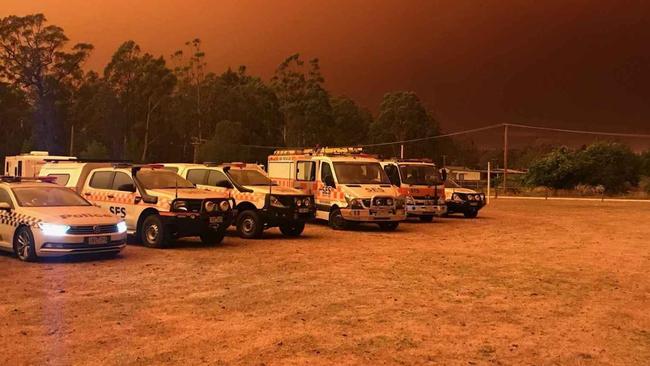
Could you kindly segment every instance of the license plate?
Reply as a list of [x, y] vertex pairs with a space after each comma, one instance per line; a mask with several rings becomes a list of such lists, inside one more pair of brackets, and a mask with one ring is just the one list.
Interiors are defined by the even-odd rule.
[[214, 224], [223, 223], [224, 218], [221, 216], [214, 216], [216, 217], [211, 217], [209, 218], [209, 222], [210, 224]]
[[478, 206], [478, 202], [472, 202], [471, 201], [470, 206]]
[[104, 236], [100, 236], [102, 237], [88, 237], [87, 239], [87, 243], [91, 245], [98, 245], [107, 244], [109, 241], [110, 237]]
[[298, 211], [300, 213], [306, 213], [310, 212], [310, 209], [308, 208], [299, 208]]

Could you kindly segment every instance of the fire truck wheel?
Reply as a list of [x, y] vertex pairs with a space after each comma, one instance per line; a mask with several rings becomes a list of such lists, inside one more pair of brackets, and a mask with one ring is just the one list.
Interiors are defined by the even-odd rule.
[[239, 214], [237, 221], [237, 230], [241, 238], [252, 239], [261, 237], [264, 228], [264, 224], [262, 220], [257, 212], [252, 210], [247, 210]]
[[31, 231], [28, 227], [22, 227], [18, 228], [14, 241], [14, 251], [17, 257], [21, 260], [27, 262], [31, 262], [36, 261], [37, 257], [35, 251], [35, 247], [33, 235]]
[[434, 217], [431, 215], [424, 215], [419, 217], [420, 221], [425, 222], [432, 222]]
[[399, 225], [399, 222], [382, 222], [378, 224], [381, 230], [386, 231], [393, 231], [397, 229]]
[[332, 210], [329, 216], [329, 225], [335, 230], [344, 230], [348, 228], [348, 224], [347, 222], [343, 217], [340, 210], [339, 209], [336, 209]]
[[210, 229], [206, 230], [205, 232], [200, 235], [201, 240], [203, 244], [210, 245], [214, 245], [218, 244], [222, 242], [225, 236], [227, 227], [223, 225], [216, 230]]
[[144, 245], [151, 248], [160, 248], [164, 246], [169, 239], [169, 237], [165, 228], [159, 215], [155, 214], [151, 214], [145, 218], [142, 224], [140, 235], [141, 240]]
[[467, 218], [476, 218], [478, 214], [478, 211], [474, 209], [469, 210], [464, 212], [464, 217]]
[[302, 232], [303, 232], [305, 227], [305, 223], [303, 222], [292, 222], [287, 224], [281, 225], [279, 227], [280, 230], [284, 235], [289, 236], [295, 237], [300, 236]]

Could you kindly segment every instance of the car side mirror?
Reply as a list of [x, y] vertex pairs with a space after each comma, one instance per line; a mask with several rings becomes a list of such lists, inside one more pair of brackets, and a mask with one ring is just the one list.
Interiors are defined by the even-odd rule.
[[11, 211], [12, 209], [11, 205], [9, 203], [5, 202], [0, 202], [0, 211]]
[[335, 184], [334, 179], [331, 175], [327, 175], [326, 177], [325, 175], [324, 181], [325, 185], [330, 187], [335, 188]]
[[119, 186], [118, 187], [118, 191], [129, 192], [133, 193], [136, 192], [136, 186], [135, 188], [134, 184], [128, 183], [127, 184], [123, 184]]

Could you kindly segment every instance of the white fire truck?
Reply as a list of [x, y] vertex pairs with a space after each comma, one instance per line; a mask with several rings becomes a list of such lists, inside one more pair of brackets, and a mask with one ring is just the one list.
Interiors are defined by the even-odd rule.
[[398, 160], [386, 160], [381, 162], [382, 166], [393, 185], [397, 186], [401, 197], [405, 199], [405, 205], [407, 216], [412, 216], [417, 217], [422, 221], [428, 222], [432, 221], [435, 215], [441, 216], [446, 213], [447, 209], [445, 201], [445, 192], [444, 181], [446, 177], [446, 171], [440, 172], [432, 161], [424, 159], [400, 159]]
[[233, 218], [232, 208], [234, 201], [225, 193], [214, 192], [197, 188], [190, 182], [173, 172], [166, 170], [160, 165], [135, 165], [124, 163], [49, 162], [42, 167], [40, 175], [56, 178], [58, 184], [74, 189], [89, 201], [124, 219], [130, 234], [135, 234], [147, 247], [163, 247], [171, 240], [182, 237], [199, 236], [204, 244], [215, 244], [222, 241], [226, 230]]
[[303, 232], [306, 221], [314, 217], [315, 209], [313, 195], [304, 192], [290, 187], [282, 187], [271, 181], [265, 172], [257, 164], [233, 163], [220, 165], [208, 163], [202, 164], [183, 164], [172, 163], [163, 165], [200, 187], [224, 193], [229, 193], [236, 203], [237, 217], [234, 222], [241, 237], [246, 238], [258, 238], [262, 235], [263, 230], [277, 226], [285, 236], [298, 236]]
[[372, 156], [362, 153], [361, 148], [320, 148], [316, 149], [278, 150], [268, 158], [268, 175], [281, 186], [300, 189], [307, 194], [313, 194], [316, 202], [316, 217], [328, 221], [333, 229], [344, 229], [358, 223], [377, 223], [382, 230], [394, 230], [405, 219], [404, 202], [382, 168], [379, 160]]

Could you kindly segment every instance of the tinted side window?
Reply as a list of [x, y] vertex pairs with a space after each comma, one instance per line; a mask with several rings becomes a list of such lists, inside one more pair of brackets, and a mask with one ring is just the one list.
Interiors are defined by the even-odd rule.
[[214, 186], [225, 187], [229, 186], [229, 181], [226, 176], [222, 172], [214, 170], [211, 170], [208, 177], [207, 181], [207, 185]]
[[171, 171], [175, 173], [179, 173], [178, 172], [179, 169], [176, 167], [164, 167], [163, 169]]
[[330, 176], [333, 178], [332, 168], [331, 167], [329, 163], [322, 163], [321, 168], [321, 181], [325, 182], [325, 177]]
[[14, 207], [13, 203], [9, 194], [6, 190], [2, 189], [0, 189], [0, 202], [4, 203], [8, 203], [12, 208]]
[[390, 180], [392, 185], [399, 186], [401, 185], [398, 168], [394, 165], [390, 164], [384, 167], [384, 169]]
[[95, 172], [92, 176], [89, 184], [91, 188], [104, 189], [111, 189], [114, 172]]
[[315, 162], [311, 161], [298, 161], [296, 165], [296, 179], [304, 181], [314, 181], [316, 177]]
[[192, 169], [188, 171], [187, 178], [189, 181], [196, 185], [198, 184], [201, 185], [206, 185], [207, 181], [207, 176], [209, 171], [206, 169]]
[[115, 190], [120, 190], [121, 185], [122, 186], [129, 185], [134, 185], [133, 180], [126, 174], [122, 172], [116, 172], [113, 180], [112, 189]]

